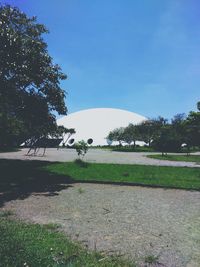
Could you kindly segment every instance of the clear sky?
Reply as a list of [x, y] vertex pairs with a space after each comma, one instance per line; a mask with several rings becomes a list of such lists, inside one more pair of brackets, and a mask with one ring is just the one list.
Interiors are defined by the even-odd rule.
[[49, 51], [55, 62], [61, 66], [64, 73], [68, 74], [68, 79], [61, 85], [68, 93], [66, 101], [69, 113], [83, 109], [98, 107], [108, 107], [125, 109], [149, 117], [155, 117], [159, 115], [169, 118], [178, 113], [188, 112], [196, 109], [196, 102], [200, 100], [200, 0], [194, 0], [61, 0], [7, 0], [0, 3], [8, 3], [17, 6], [30, 16], [36, 15], [39, 22], [45, 24], [51, 33], [44, 37], [48, 44]]

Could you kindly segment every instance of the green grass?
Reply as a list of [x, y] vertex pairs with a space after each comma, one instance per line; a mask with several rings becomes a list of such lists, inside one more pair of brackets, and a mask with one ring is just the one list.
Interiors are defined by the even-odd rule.
[[22, 266], [30, 267], [78, 267], [76, 266], [83, 267], [85, 266], [90, 267], [126, 267], [135, 266], [132, 262], [132, 264], [113, 257], [106, 257], [95, 252], [89, 252], [79, 245], [72, 242], [68, 239], [63, 234], [43, 226], [36, 224], [27, 224], [22, 222], [0, 217], [0, 235], [1, 239], [0, 244], [0, 267], [24, 267]]
[[185, 155], [166, 155], [162, 156], [161, 154], [157, 154], [155, 155], [149, 155], [146, 157], [162, 160], [166, 160], [177, 161], [194, 162], [200, 163], [200, 155], [187, 155], [189, 156]]
[[145, 257], [145, 263], [152, 264], [156, 264], [158, 260], [158, 257], [153, 255], [149, 255]]
[[137, 165], [130, 165], [108, 164], [88, 163], [87, 166], [82, 167], [74, 162], [70, 163], [56, 163], [50, 165], [44, 168], [54, 174], [58, 174], [69, 178], [74, 181], [91, 182], [95, 182], [128, 183], [149, 186], [154, 186], [172, 188], [174, 188], [200, 190], [200, 168], [174, 167], [155, 166]]
[[111, 151], [122, 152], [152, 152], [156, 151], [151, 147], [145, 146], [135, 146], [137, 147], [129, 146], [117, 146], [110, 148], [113, 150]]

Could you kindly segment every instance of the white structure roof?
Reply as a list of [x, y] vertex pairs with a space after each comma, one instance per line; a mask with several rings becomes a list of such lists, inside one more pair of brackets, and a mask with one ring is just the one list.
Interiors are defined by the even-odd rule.
[[88, 139], [92, 139], [93, 141], [92, 145], [107, 145], [106, 138], [110, 131], [114, 130], [115, 128], [124, 127], [128, 126], [129, 123], [137, 124], [147, 119], [145, 117], [135, 113], [124, 110], [119, 109], [107, 108], [96, 108], [92, 109], [83, 110], [78, 112], [72, 113], [57, 120], [57, 125], [62, 125], [67, 128], [74, 128], [76, 132], [73, 136], [74, 141], [77, 142], [81, 140], [88, 141]]

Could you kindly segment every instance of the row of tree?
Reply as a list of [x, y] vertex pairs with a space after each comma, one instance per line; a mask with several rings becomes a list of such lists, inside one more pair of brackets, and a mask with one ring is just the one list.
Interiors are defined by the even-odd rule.
[[110, 132], [106, 139], [112, 141], [117, 141], [120, 145], [124, 144], [136, 146], [136, 141], [142, 141], [153, 148], [162, 152], [179, 152], [182, 146], [186, 146], [188, 148], [188, 152], [191, 147], [200, 147], [200, 101], [197, 104], [197, 111], [191, 111], [187, 116], [184, 114], [177, 114], [169, 121], [163, 117], [159, 117], [155, 119], [151, 119], [144, 121], [138, 125], [130, 124], [126, 127], [117, 128]]

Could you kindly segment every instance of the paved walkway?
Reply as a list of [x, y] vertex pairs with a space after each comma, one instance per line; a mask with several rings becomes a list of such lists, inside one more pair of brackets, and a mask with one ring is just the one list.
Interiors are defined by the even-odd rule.
[[[191, 162], [178, 162], [174, 161], [160, 160], [148, 158], [145, 156], [153, 154], [157, 154], [159, 153], [143, 152], [117, 152], [108, 150], [96, 149], [89, 149], [89, 150], [84, 159], [89, 162], [107, 163], [126, 164], [154, 165], [159, 166], [177, 166], [184, 167], [182, 166], [191, 167], [200, 167], [200, 164], [195, 163]], [[77, 158], [77, 152], [73, 149], [58, 149], [50, 148], [46, 150], [46, 155], [43, 157], [39, 155], [37, 156], [26, 156], [28, 149], [22, 149], [21, 151], [15, 152], [0, 153], [0, 158], [12, 159], [31, 160], [59, 161], [63, 162], [68, 161], [68, 162], [73, 161]], [[41, 155], [43, 151], [41, 148]]]

